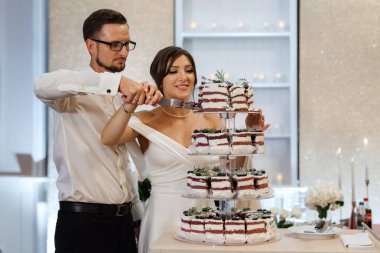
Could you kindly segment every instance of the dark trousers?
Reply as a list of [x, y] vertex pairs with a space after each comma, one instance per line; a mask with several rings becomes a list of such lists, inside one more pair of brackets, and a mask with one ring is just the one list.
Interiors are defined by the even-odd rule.
[[130, 212], [126, 215], [122, 216], [111, 216], [85, 213], [67, 212], [59, 210], [55, 234], [55, 241], [56, 253], [136, 253], [137, 251], [133, 222], [132, 216]]

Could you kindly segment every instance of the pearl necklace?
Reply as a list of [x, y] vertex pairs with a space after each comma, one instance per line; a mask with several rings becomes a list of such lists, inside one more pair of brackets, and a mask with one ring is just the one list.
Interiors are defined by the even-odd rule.
[[189, 117], [192, 113], [194, 111], [190, 110], [190, 112], [188, 114], [184, 115], [180, 115], [172, 114], [168, 112], [165, 110], [164, 109], [161, 105], [160, 108], [165, 114], [166, 114], [176, 118], [185, 118]]

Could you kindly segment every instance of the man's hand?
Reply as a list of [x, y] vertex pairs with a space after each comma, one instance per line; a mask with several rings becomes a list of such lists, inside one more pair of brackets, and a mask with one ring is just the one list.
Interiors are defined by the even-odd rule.
[[145, 96], [144, 87], [140, 84], [130, 79], [123, 76], [122, 76], [120, 81], [119, 90], [124, 96], [124, 102], [132, 104], [142, 104], [144, 103], [139, 101], [145, 101]]
[[267, 130], [270, 126], [270, 124], [265, 124], [265, 120], [261, 109], [259, 109], [259, 113], [249, 113], [245, 119], [246, 127], [251, 129], [255, 129], [263, 131]]
[[122, 76], [120, 83], [119, 90], [123, 95], [123, 100], [125, 103], [138, 105], [147, 104], [155, 106], [163, 97], [162, 93], [158, 90], [156, 86], [149, 83], [145, 81], [140, 84], [126, 77]]

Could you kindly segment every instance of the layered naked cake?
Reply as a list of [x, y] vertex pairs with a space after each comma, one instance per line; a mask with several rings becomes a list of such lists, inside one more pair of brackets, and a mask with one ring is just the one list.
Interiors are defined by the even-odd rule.
[[253, 92], [253, 88], [250, 86], [248, 86], [246, 90], [247, 103], [248, 111], [254, 111], [254, 105]]
[[269, 181], [267, 173], [266, 174], [265, 170], [261, 170], [259, 171], [255, 171], [253, 175], [255, 188], [259, 193], [260, 194], [264, 194], [269, 192]]
[[200, 86], [199, 91], [199, 103], [200, 103], [203, 110], [203, 111], [208, 112], [228, 111], [230, 107], [230, 102], [228, 89], [228, 85], [225, 83], [220, 82], [220, 83], [213, 82], [211, 83], [204, 83]]
[[235, 189], [238, 195], [238, 197], [249, 196], [255, 196], [257, 195], [255, 189], [254, 182], [254, 178], [252, 174], [249, 174], [245, 172], [239, 172], [233, 176], [234, 181], [236, 186], [235, 185]]
[[243, 154], [241, 155], [247, 154], [264, 153], [265, 149], [264, 142], [264, 134], [255, 130], [243, 129], [237, 129], [231, 133], [223, 131], [225, 130], [213, 129], [195, 129], [192, 135], [192, 145], [190, 149], [192, 153], [209, 154]]
[[205, 223], [205, 216], [202, 214], [198, 214], [193, 218], [191, 220], [191, 226], [190, 239], [194, 241], [205, 241], [205, 231], [204, 227]]
[[228, 198], [233, 196], [234, 195], [233, 188], [231, 182], [230, 177], [227, 173], [223, 172], [220, 172], [215, 175], [211, 177], [211, 192], [213, 197]]
[[248, 111], [248, 106], [246, 92], [246, 88], [247, 86], [240, 84], [237, 84], [229, 86], [229, 92], [231, 108], [232, 111]]
[[222, 130], [212, 129], [198, 129], [193, 131], [192, 138], [192, 145], [191, 149], [193, 153], [208, 154], [229, 154], [230, 150], [230, 146], [227, 133]]
[[224, 232], [224, 222], [221, 216], [219, 215], [212, 215], [207, 219], [205, 221], [205, 241], [207, 242], [214, 243], [218, 243], [220, 244], [224, 243], [225, 239]]
[[190, 209], [183, 212], [183, 216], [181, 218], [181, 236], [188, 238], [190, 237], [191, 229], [191, 220], [196, 217], [195, 216], [196, 211], [195, 207], [190, 208]]
[[192, 144], [194, 148], [196, 153], [209, 153], [210, 150], [208, 140], [207, 134], [206, 132], [202, 132], [202, 130], [195, 130], [192, 135]]
[[256, 217], [247, 217], [245, 218], [247, 229], [247, 242], [251, 243], [256, 242], [265, 241], [266, 239], [266, 222], [260, 218]]
[[254, 153], [255, 149], [254, 144], [252, 141], [252, 132], [249, 131], [245, 129], [237, 129], [233, 134], [232, 132], [231, 143], [231, 153], [234, 154], [250, 154]]
[[277, 236], [277, 230], [274, 218], [270, 211], [263, 209], [258, 209], [257, 211], [249, 210], [245, 210], [241, 211], [237, 210], [233, 210], [228, 214], [223, 214], [209, 208], [203, 208], [201, 212], [196, 211], [195, 208], [191, 208], [183, 213], [184, 215], [181, 219], [181, 228], [180, 233], [181, 237], [190, 240], [221, 244], [225, 243], [230, 244], [238, 244], [262, 242], [275, 239]]
[[198, 101], [201, 109], [206, 112], [240, 111], [253, 111], [254, 109], [253, 90], [246, 79], [242, 78], [235, 83], [231, 82], [225, 80], [223, 71], [218, 71], [214, 79], [209, 79], [205, 77], [202, 77], [202, 81], [199, 90], [199, 97]]
[[238, 216], [235, 216], [230, 219], [226, 219], [225, 222], [225, 242], [228, 243], [238, 243], [242, 244], [246, 242], [247, 240], [245, 226], [245, 220], [244, 220]]
[[265, 153], [264, 135], [264, 133], [262, 132], [257, 132], [257, 131], [252, 133], [253, 139], [253, 146], [254, 146], [256, 150], [255, 153], [260, 154]]
[[215, 130], [215, 131], [208, 133], [208, 137], [209, 149], [211, 154], [228, 154], [230, 149], [229, 143], [228, 141], [228, 137], [226, 133], [221, 131], [222, 130]]
[[187, 178], [187, 184], [188, 192], [192, 195], [203, 197], [207, 196], [209, 192], [210, 177], [211, 177], [208, 169], [206, 168], [197, 168], [192, 171], [188, 171]]

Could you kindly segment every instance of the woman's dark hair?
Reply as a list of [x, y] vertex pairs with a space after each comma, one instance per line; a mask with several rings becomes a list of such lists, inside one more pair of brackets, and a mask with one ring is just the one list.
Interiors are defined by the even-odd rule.
[[120, 13], [116, 11], [109, 9], [101, 9], [94, 12], [84, 21], [83, 28], [83, 36], [84, 40], [88, 39], [89, 38], [93, 38], [94, 35], [101, 30], [103, 25], [108, 24], [127, 24], [127, 19]]
[[158, 89], [163, 93], [163, 81], [164, 77], [168, 74], [175, 60], [179, 57], [183, 55], [187, 56], [191, 63], [193, 68], [195, 77], [195, 81], [194, 86], [197, 82], [197, 76], [195, 63], [193, 58], [191, 54], [187, 51], [179, 47], [170, 46], [160, 50], [156, 55], [150, 66], [150, 73], [156, 84]]

